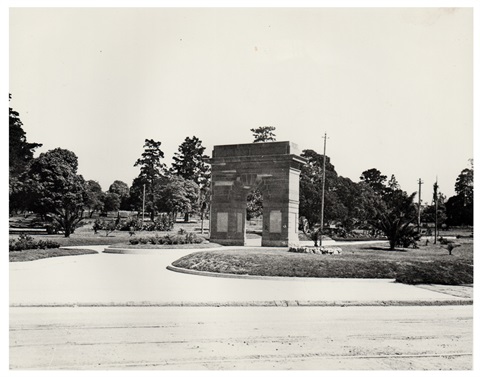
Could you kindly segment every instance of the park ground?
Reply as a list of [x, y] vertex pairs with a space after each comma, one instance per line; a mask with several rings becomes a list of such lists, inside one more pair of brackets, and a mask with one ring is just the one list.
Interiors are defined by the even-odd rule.
[[[228, 248], [196, 250], [180, 249], [133, 250], [133, 254], [105, 253], [106, 245], [127, 246], [130, 235], [126, 232], [96, 234], [86, 225], [66, 240], [60, 235], [32, 235], [38, 239], [53, 239], [72, 249], [47, 250], [40, 260], [10, 263], [10, 369], [71, 369], [262, 370], [316, 369], [321, 370], [470, 370], [473, 363], [473, 315], [471, 286], [416, 285], [396, 284], [392, 279], [278, 278], [229, 279], [172, 272], [164, 267], [200, 252], [207, 252], [213, 255], [241, 255], [245, 261], [261, 252], [265, 258], [286, 258], [280, 265], [299, 257], [311, 264], [312, 259], [362, 264], [378, 259], [391, 264], [399, 259], [426, 263], [430, 260], [464, 261], [473, 264], [473, 243], [466, 232], [451, 256], [443, 245], [420, 245], [419, 249], [386, 250], [387, 244], [342, 245], [342, 255], [315, 255], [290, 253], [283, 249]], [[199, 234], [198, 223], [176, 223], [174, 233], [181, 229]], [[247, 233], [250, 240], [258, 237], [254, 228]], [[66, 251], [73, 253], [68, 257], [50, 258]], [[40, 251], [28, 251], [24, 255], [34, 255]], [[72, 255], [84, 252], [90, 255]], [[237, 268], [238, 264], [226, 263]]]
[[[115, 231], [108, 234], [104, 231], [93, 232], [92, 225], [88, 223], [78, 229], [68, 238], [58, 235], [34, 234], [30, 235], [36, 240], [53, 240], [64, 247], [60, 249], [19, 251], [10, 253], [10, 261], [26, 261], [44, 258], [93, 253], [89, 248], [82, 249], [77, 246], [98, 245], [110, 245], [116, 248], [139, 249], [158, 249], [159, 254], [164, 249], [197, 249], [171, 264], [176, 267], [198, 271], [241, 275], [270, 276], [350, 278], [394, 278], [403, 283], [414, 284], [425, 283], [455, 285], [473, 284], [473, 238], [471, 229], [453, 229], [441, 232], [440, 237], [454, 242], [457, 247], [450, 254], [445, 243], [438, 241], [434, 243], [431, 237], [421, 239], [417, 248], [400, 248], [393, 251], [388, 249], [387, 243], [378, 242], [370, 244], [364, 244], [341, 242], [342, 253], [338, 255], [320, 255], [288, 252], [287, 248], [223, 248], [213, 243], [174, 245], [129, 244], [132, 238], [146, 238], [154, 235], [161, 237], [167, 234], [175, 234], [180, 231], [193, 233], [208, 240], [208, 221], [204, 222], [202, 231], [199, 221], [191, 221], [187, 223], [178, 221], [171, 232], [136, 232], [133, 236], [126, 231]], [[261, 223], [254, 221], [247, 223], [247, 238], [250, 244], [258, 244], [260, 237]], [[301, 232], [299, 237], [303, 244], [314, 244]], [[10, 234], [10, 239], [19, 236]], [[20, 217], [17, 222], [23, 222]], [[67, 249], [73, 246], [77, 249]]]

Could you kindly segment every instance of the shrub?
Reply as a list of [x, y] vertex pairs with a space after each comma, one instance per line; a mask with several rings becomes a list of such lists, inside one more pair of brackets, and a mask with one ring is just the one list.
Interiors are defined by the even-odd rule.
[[168, 234], [160, 238], [158, 235], [147, 237], [131, 237], [128, 242], [133, 245], [141, 244], [166, 245], [191, 244], [197, 244], [202, 243], [206, 240], [204, 238], [199, 236], [194, 233], [190, 233], [186, 232], [188, 233], [182, 234], [172, 235]]
[[123, 231], [132, 231], [141, 230], [141, 223], [138, 219], [130, 218], [126, 220], [124, 220], [119, 223], [118, 230]]
[[470, 264], [465, 262], [447, 261], [434, 261], [432, 262], [423, 262], [414, 264], [408, 264], [400, 267], [397, 272], [395, 281], [406, 284], [439, 284], [448, 285], [473, 284], [473, 266]]
[[47, 232], [47, 234], [58, 234], [59, 231], [58, 226], [52, 223], [51, 224], [47, 224], [45, 227]]
[[107, 236], [114, 231], [120, 228], [120, 225], [118, 219], [116, 220], [112, 220], [108, 221], [103, 219], [96, 219], [94, 223], [93, 222], [92, 230], [94, 230], [94, 233], [97, 234], [99, 230], [105, 230], [106, 236]]
[[397, 242], [397, 246], [401, 246], [402, 247], [407, 248], [411, 246], [414, 248], [418, 248], [417, 242], [421, 239], [421, 234], [412, 226], [408, 226], [402, 233]]
[[303, 247], [299, 246], [297, 247], [291, 247], [289, 248], [289, 252], [303, 253], [316, 254], [340, 254], [342, 250], [338, 247], [326, 247], [322, 246], [318, 247]]
[[154, 221], [144, 225], [142, 230], [151, 231], [170, 231], [174, 228], [174, 223], [173, 219], [169, 216], [165, 214], [161, 214], [161, 215], [157, 217]]
[[440, 244], [444, 245], [448, 245], [449, 241], [450, 242], [448, 239], [441, 237], [437, 240], [439, 240]]
[[59, 248], [60, 244], [54, 241], [50, 240], [43, 240], [35, 241], [30, 235], [21, 234], [18, 239], [9, 239], [9, 251], [18, 251], [36, 249], [48, 249]]

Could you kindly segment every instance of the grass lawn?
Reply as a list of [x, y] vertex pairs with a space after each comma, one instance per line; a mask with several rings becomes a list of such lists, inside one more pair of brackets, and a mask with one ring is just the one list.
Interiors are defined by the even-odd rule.
[[164, 249], [206, 249], [219, 247], [223, 246], [215, 243], [186, 244], [180, 244], [164, 245], [154, 244], [156, 245], [150, 244], [137, 244], [133, 245], [128, 243], [119, 243], [111, 246], [117, 248], [140, 249], [156, 249], [160, 250]]
[[328, 278], [394, 278], [398, 281], [411, 284], [449, 284], [453, 285], [473, 283], [473, 239], [462, 239], [455, 241], [462, 245], [453, 250], [453, 255], [449, 255], [448, 251], [442, 244], [424, 246], [417, 249], [402, 249], [394, 251], [389, 251], [387, 242], [384, 247], [376, 245], [352, 245], [342, 246], [342, 254], [332, 255], [303, 254], [288, 252], [286, 248], [270, 249], [257, 249], [225, 251], [203, 251], [190, 254], [172, 263], [173, 266], [202, 271], [263, 276], [315, 277]]
[[[35, 240], [51, 240], [57, 242], [61, 247], [78, 246], [101, 245], [114, 245], [119, 247], [140, 248], [144, 249], [153, 248], [157, 249], [166, 248], [182, 248], [186, 249], [191, 248], [209, 248], [221, 246], [213, 243], [209, 244], [175, 245], [129, 245], [130, 234], [126, 231], [115, 231], [107, 236], [105, 231], [100, 231], [95, 235], [92, 229], [92, 225], [90, 222], [76, 229], [70, 237], [66, 238], [61, 234], [52, 235], [42, 234], [31, 234], [30, 236]], [[75, 255], [92, 254], [97, 252], [91, 250], [75, 249], [70, 250], [66, 249], [46, 249], [48, 250], [35, 249], [9, 252], [9, 262], [27, 261], [31, 261], [39, 259]], [[185, 223], [181, 222], [176, 223], [174, 229], [169, 232], [155, 232], [139, 231], [134, 234], [138, 237], [156, 235], [161, 236], [168, 234], [175, 234], [182, 228], [189, 232], [194, 232], [199, 235], [204, 237], [208, 237], [208, 220], [204, 225], [204, 234], [200, 233], [200, 223], [194, 222]], [[14, 218], [12, 222], [15, 226], [21, 224], [25, 226], [31, 225], [21, 221], [24, 217], [18, 216], [19, 220]], [[20, 236], [17, 234], [13, 234], [8, 237], [16, 239]]]
[[[66, 238], [61, 234], [50, 235], [44, 234], [31, 234], [31, 237], [35, 240], [53, 240], [57, 242], [62, 246], [76, 246], [99, 245], [107, 245], [122, 244], [126, 245], [131, 236], [128, 231], [115, 231], [107, 235], [105, 231], [99, 231], [96, 235], [92, 229], [92, 224], [95, 219], [87, 219], [85, 225], [76, 229], [74, 233], [69, 236], [71, 237]], [[168, 234], [175, 234], [182, 228], [188, 232], [193, 232], [201, 236], [208, 238], [208, 221], [205, 221], [203, 234], [200, 233], [200, 222], [192, 222], [186, 223], [180, 222], [176, 223], [173, 230], [169, 232], [150, 231], [136, 231], [135, 236], [139, 237], [156, 235], [161, 236]], [[18, 238], [18, 234], [12, 234], [9, 238]]]
[[48, 249], [44, 250], [40, 249], [33, 250], [29, 250], [15, 251], [9, 253], [9, 262], [17, 262], [32, 261], [40, 259], [56, 257], [67, 256], [75, 256], [89, 254], [97, 254], [97, 252], [92, 250], [80, 249]]

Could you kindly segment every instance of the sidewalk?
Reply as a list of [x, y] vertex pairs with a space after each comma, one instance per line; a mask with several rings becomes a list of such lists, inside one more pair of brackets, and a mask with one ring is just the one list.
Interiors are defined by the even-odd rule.
[[467, 305], [472, 303], [472, 299], [451, 290], [438, 291], [431, 286], [422, 287], [399, 284], [390, 279], [336, 279], [288, 278], [238, 278], [194, 275], [176, 272], [166, 269], [173, 261], [195, 250], [139, 250], [134, 254], [101, 253], [106, 246], [88, 246], [100, 254], [52, 258], [28, 262], [10, 262], [10, 306], [176, 306], [317, 306], [388, 305]]

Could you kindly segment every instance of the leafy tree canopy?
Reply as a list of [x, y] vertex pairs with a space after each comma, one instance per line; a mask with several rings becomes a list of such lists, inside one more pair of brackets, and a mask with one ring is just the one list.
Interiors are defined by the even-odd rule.
[[162, 183], [158, 185], [158, 201], [156, 204], [160, 211], [168, 212], [174, 216], [178, 213], [189, 213], [195, 211], [197, 207], [199, 191], [199, 187], [194, 181], [185, 179], [180, 176], [172, 176], [168, 178], [164, 178]]
[[116, 194], [120, 196], [118, 197], [125, 197], [129, 195], [129, 189], [128, 185], [124, 182], [119, 180], [115, 180], [110, 186], [108, 191]]
[[276, 128], [271, 126], [261, 126], [263, 127], [253, 128], [249, 130], [253, 133], [254, 139], [254, 143], [261, 142], [271, 142], [276, 141], [276, 136], [274, 132]]
[[50, 216], [64, 231], [66, 238], [73, 232], [76, 226], [82, 218], [84, 207], [86, 203], [86, 185], [82, 175], [77, 175], [78, 161], [77, 156], [72, 152], [66, 149], [56, 148], [40, 155], [30, 163], [27, 171], [22, 178], [25, 182], [24, 189], [24, 194], [28, 204], [29, 209], [41, 214]]
[[[23, 125], [18, 112], [9, 107], [9, 167], [10, 177], [16, 177], [24, 171], [29, 161], [33, 160], [34, 150], [37, 148], [42, 146], [42, 144], [36, 143], [31, 143], [27, 142], [26, 133], [23, 129]], [[11, 99], [11, 95], [9, 95], [9, 99]]]
[[380, 195], [383, 195], [385, 188], [386, 188], [385, 183], [387, 176], [381, 174], [379, 170], [375, 168], [371, 168], [363, 172], [360, 177], [360, 180], [370, 185], [375, 192]]
[[164, 175], [166, 168], [165, 164], [160, 161], [164, 158], [164, 152], [160, 148], [161, 142], [152, 140], [154, 139], [145, 139], [144, 151], [139, 159], [135, 162], [134, 166], [140, 166], [140, 172], [139, 177], [147, 181], [152, 181]]
[[446, 203], [447, 217], [447, 221], [448, 225], [456, 226], [461, 225], [473, 225], [474, 211], [474, 207], [473, 203], [474, 199], [474, 195], [473, 160], [470, 160], [471, 167], [462, 170], [456, 180], [455, 187], [456, 195], [452, 196]]
[[91, 218], [94, 212], [101, 210], [103, 206], [104, 194], [100, 185], [97, 181], [91, 180], [85, 181], [85, 205], [89, 210], [89, 214]]
[[157, 208], [155, 203], [157, 202], [156, 191], [156, 186], [159, 180], [165, 176], [166, 168], [165, 164], [161, 161], [164, 157], [164, 152], [160, 149], [161, 143], [151, 139], [145, 139], [144, 151], [139, 159], [135, 162], [134, 166], [140, 166], [140, 172], [138, 177], [133, 181], [131, 193], [134, 194], [132, 198], [134, 205], [138, 205], [138, 201], [140, 197], [143, 198], [143, 185], [145, 185], [146, 191], [145, 201], [146, 207], [146, 211], [150, 212], [150, 217], [153, 222]]
[[193, 138], [187, 137], [185, 140], [179, 147], [173, 158], [171, 172], [187, 180], [192, 180], [199, 186], [204, 187], [209, 185], [210, 175], [210, 166], [205, 162], [208, 158], [208, 156], [204, 154], [205, 149], [202, 145], [202, 141], [195, 136], [191, 137]]

